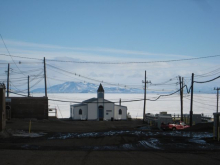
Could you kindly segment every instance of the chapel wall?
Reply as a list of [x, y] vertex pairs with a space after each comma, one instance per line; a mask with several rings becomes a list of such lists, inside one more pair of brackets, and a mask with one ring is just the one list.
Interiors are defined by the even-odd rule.
[[98, 116], [97, 118], [97, 113], [98, 109], [97, 104], [96, 102], [92, 103], [89, 103], [88, 106], [88, 120], [97, 120]]
[[[114, 116], [115, 120], [127, 120], [127, 107], [122, 106], [118, 105], [115, 105], [114, 110], [115, 108]], [[119, 115], [119, 109], [123, 110], [122, 111], [122, 113], [123, 114]]]
[[111, 120], [111, 118], [114, 118], [114, 103], [105, 103], [104, 106], [104, 120]]

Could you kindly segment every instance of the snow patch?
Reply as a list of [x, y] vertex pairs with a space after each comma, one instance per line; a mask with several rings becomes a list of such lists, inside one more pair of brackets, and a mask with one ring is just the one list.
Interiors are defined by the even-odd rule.
[[205, 140], [197, 139], [193, 138], [195, 139], [189, 139], [189, 142], [200, 144], [206, 144], [206, 141]]
[[162, 149], [158, 147], [157, 147], [155, 143], [151, 141], [152, 142], [148, 142], [144, 140], [138, 142], [145, 148], [149, 148], [158, 149]]

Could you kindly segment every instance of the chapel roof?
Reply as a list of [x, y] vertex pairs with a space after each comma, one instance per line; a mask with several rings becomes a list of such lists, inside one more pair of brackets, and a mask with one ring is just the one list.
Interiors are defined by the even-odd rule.
[[[86, 100], [85, 100], [81, 103], [83, 104], [86, 105], [84, 104], [91, 103], [99, 100], [96, 98], [91, 98]], [[104, 103], [114, 103], [114, 102], [104, 99]]]
[[87, 104], [79, 103], [81, 104], [74, 104], [70, 106], [78, 107], [83, 106], [87, 106]]
[[98, 98], [91, 98], [86, 100], [85, 100], [81, 103], [90, 103], [98, 100], [96, 99]]

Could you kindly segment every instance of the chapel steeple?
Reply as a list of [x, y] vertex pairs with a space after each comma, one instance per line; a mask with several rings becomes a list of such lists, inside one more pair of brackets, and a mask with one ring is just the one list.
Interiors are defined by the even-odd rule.
[[104, 90], [102, 85], [101, 82], [97, 91], [97, 98], [103, 98], [104, 100]]

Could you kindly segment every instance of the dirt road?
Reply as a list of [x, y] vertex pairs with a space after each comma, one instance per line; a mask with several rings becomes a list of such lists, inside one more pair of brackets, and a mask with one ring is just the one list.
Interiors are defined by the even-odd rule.
[[210, 152], [206, 153], [202, 152], [190, 153], [173, 153], [155, 152], [149, 151], [151, 152], [130, 151], [132, 152], [124, 151], [39, 151], [27, 150], [29, 151], [23, 150], [0, 150], [0, 155], [1, 165], [61, 165], [65, 164], [84, 165], [103, 165], [114, 164], [119, 165], [117, 164], [124, 165], [144, 165], [148, 164], [165, 165], [183, 165], [190, 164], [197, 165], [218, 164], [220, 163], [219, 152]]
[[213, 138], [212, 132], [207, 130], [203, 132], [197, 130], [194, 132], [192, 128], [191, 131], [164, 131], [152, 129], [144, 124], [143, 124], [141, 120], [105, 122], [85, 121], [51, 120], [41, 120], [31, 119], [31, 133], [28, 132], [30, 120], [14, 119], [6, 123], [8, 124], [5, 132], [0, 134], [0, 156], [1, 164], [41, 164], [45, 165], [52, 164], [146, 164], [150, 163], [159, 164], [183, 164], [192, 163], [202, 165], [200, 164], [220, 163], [219, 152], [220, 154], [220, 144], [215, 140]]

